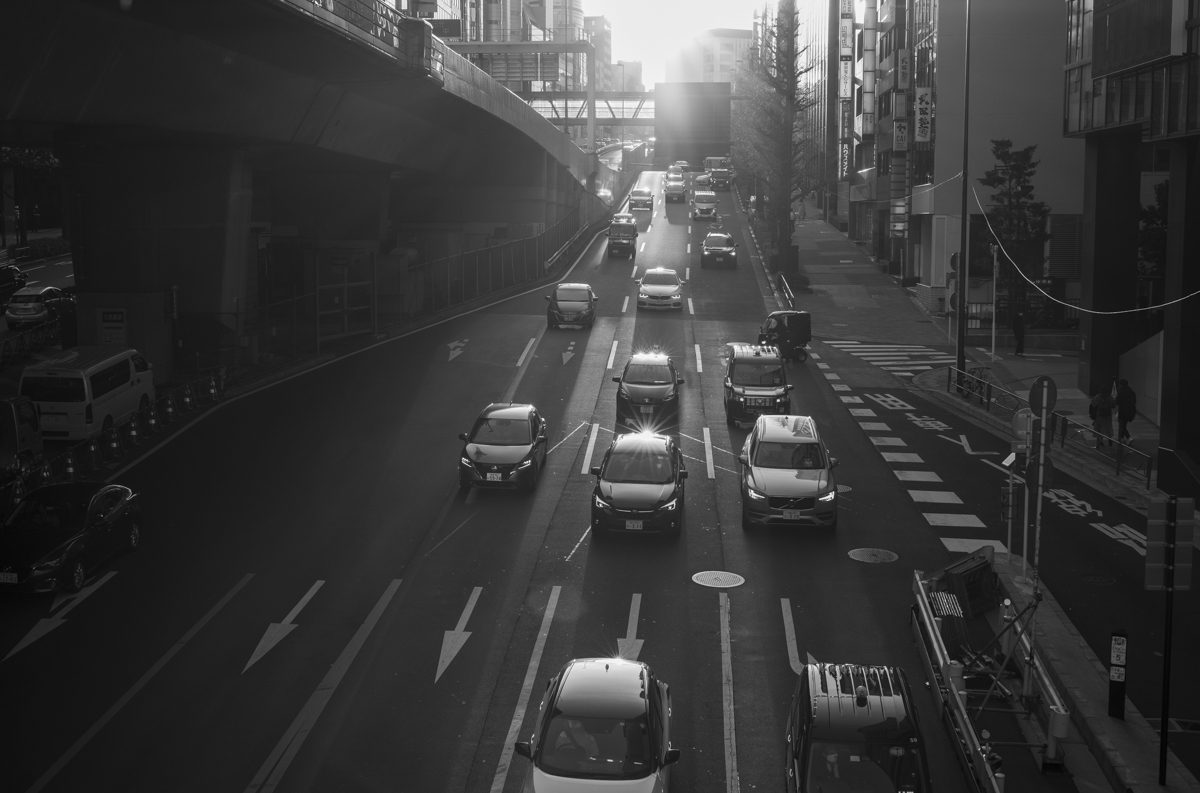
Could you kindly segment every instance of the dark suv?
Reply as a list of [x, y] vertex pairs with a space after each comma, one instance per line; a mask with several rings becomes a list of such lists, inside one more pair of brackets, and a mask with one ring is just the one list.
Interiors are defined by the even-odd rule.
[[700, 257], [701, 267], [705, 268], [711, 265], [727, 266], [733, 268], [737, 267], [737, 245], [729, 234], [713, 232], [708, 234], [702, 244]]
[[892, 790], [930, 793], [930, 784], [927, 758], [912, 695], [903, 671], [897, 667], [812, 663], [804, 666], [799, 678], [788, 717], [785, 744], [785, 790], [789, 793], [816, 793], [820, 791]]
[[673, 423], [679, 423], [679, 387], [685, 380], [678, 373], [668, 356], [655, 353], [639, 353], [633, 355], [621, 375], [612, 377], [614, 382], [620, 383], [617, 396], [617, 424], [640, 430], [657, 431]]
[[480, 487], [515, 488], [533, 490], [547, 454], [547, 423], [532, 404], [494, 403], [487, 406], [479, 415], [471, 432], [458, 435], [465, 443], [460, 455], [459, 482], [461, 488]]
[[794, 387], [787, 383], [783, 359], [776, 347], [732, 343], [728, 345], [729, 354], [726, 376], [724, 382], [724, 405], [728, 424], [743, 423], [753, 423], [760, 414], [786, 414], [790, 412], [790, 400], [788, 394]]
[[597, 477], [591, 510], [593, 536], [611, 532], [663, 533], [676, 538], [682, 531], [685, 496], [684, 483], [688, 475], [681, 452], [673, 440], [667, 436], [645, 433], [631, 433], [616, 436], [601, 465], [592, 467], [591, 473]]

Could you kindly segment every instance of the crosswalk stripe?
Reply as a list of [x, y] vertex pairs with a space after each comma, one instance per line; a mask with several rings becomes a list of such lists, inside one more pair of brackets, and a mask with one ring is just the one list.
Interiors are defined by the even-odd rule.
[[909, 490], [910, 497], [917, 503], [930, 503], [963, 504], [962, 500], [954, 493], [950, 491], [916, 490]]
[[969, 514], [939, 513], [923, 513], [928, 523], [933, 526], [952, 527], [985, 528], [987, 527], [977, 516]]
[[893, 452], [882, 452], [881, 454], [885, 461], [899, 463], [917, 463], [919, 464], [924, 462], [920, 455], [915, 453]]
[[939, 483], [943, 481], [936, 472], [928, 471], [920, 471], [898, 470], [894, 472], [900, 481], [921, 482], [932, 482]]

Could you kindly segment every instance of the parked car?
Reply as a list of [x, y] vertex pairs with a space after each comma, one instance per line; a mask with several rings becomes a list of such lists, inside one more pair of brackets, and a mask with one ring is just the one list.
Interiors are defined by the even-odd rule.
[[547, 423], [532, 404], [494, 403], [483, 409], [470, 433], [462, 433], [458, 436], [465, 444], [460, 455], [459, 474], [459, 486], [464, 489], [474, 486], [483, 487], [534, 489], [547, 454]]
[[10, 298], [5, 311], [5, 319], [9, 329], [18, 329], [22, 327], [40, 324], [57, 318], [65, 313], [74, 311], [75, 301], [73, 296], [56, 287], [41, 286], [19, 288]]
[[838, 492], [833, 472], [839, 461], [829, 453], [811, 417], [791, 415], [759, 415], [738, 457], [741, 471], [742, 523], [745, 530], [755, 525], [822, 526], [836, 529], [838, 522]]
[[601, 465], [592, 467], [591, 472], [597, 479], [592, 498], [591, 514], [593, 535], [614, 532], [663, 533], [676, 538], [682, 532], [685, 495], [684, 483], [688, 475], [681, 451], [670, 437], [651, 433], [617, 434]]
[[27, 494], [0, 527], [0, 591], [77, 591], [84, 586], [89, 575], [121, 548], [136, 549], [140, 544], [141, 514], [137, 494], [127, 487], [96, 482], [48, 484]]
[[27, 281], [27, 274], [15, 265], [8, 264], [4, 265], [0, 265], [0, 296], [6, 297], [25, 286]]

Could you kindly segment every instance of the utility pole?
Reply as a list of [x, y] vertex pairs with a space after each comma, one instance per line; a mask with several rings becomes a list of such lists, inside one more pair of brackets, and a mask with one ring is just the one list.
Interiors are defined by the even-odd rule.
[[956, 290], [956, 365], [957, 373], [956, 382], [961, 392], [964, 382], [964, 374], [966, 367], [965, 354], [967, 295], [969, 261], [969, 217], [968, 206], [969, 184], [969, 119], [970, 57], [970, 0], [965, 0], [964, 81], [963, 104], [963, 155], [961, 179], [962, 183], [960, 241], [960, 248], [956, 276], [957, 281]]

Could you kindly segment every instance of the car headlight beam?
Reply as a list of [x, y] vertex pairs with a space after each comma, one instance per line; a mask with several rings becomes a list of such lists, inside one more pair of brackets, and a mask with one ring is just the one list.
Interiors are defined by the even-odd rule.
[[834, 501], [837, 495], [837, 491], [832, 489], [831, 491], [818, 497], [818, 500], [822, 502], [830, 502]]
[[752, 488], [747, 488], [749, 495], [751, 499], [760, 501], [766, 499], [767, 497], [765, 494]]
[[598, 495], [594, 495], [594, 504], [596, 508], [603, 509], [608, 509], [612, 506]]
[[523, 470], [530, 467], [534, 461], [531, 459], [527, 459], [516, 466], [514, 470], [517, 471]]
[[668, 511], [674, 511], [677, 507], [678, 498], [674, 498], [673, 499], [663, 505], [662, 504], [662, 509]]

